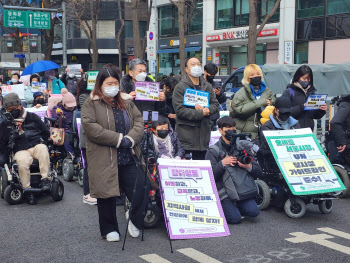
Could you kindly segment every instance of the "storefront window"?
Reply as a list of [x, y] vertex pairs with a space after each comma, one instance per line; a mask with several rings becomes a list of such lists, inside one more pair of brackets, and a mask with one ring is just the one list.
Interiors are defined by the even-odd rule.
[[345, 13], [350, 13], [350, 0], [328, 0], [327, 3], [327, 11], [328, 15], [340, 14]]
[[233, 27], [233, 1], [231, 0], [217, 0], [216, 3], [216, 29], [222, 29], [229, 28]]
[[191, 33], [198, 32], [198, 33], [203, 31], [203, 2], [201, 2], [197, 4], [197, 7], [195, 11], [194, 12], [195, 15], [192, 18], [189, 25], [189, 33]]
[[235, 3], [235, 26], [245, 26], [249, 24], [249, 1], [245, 0], [236, 0]]
[[324, 1], [326, 0], [298, 0], [297, 3], [297, 18], [313, 17], [322, 16], [324, 15]]
[[295, 44], [295, 63], [298, 64], [307, 64], [308, 62], [308, 42], [300, 42]]
[[316, 18], [318, 19], [303, 20], [297, 21], [297, 40], [318, 39], [322, 39], [324, 36], [324, 19], [322, 18]]
[[[276, 0], [273, 1], [269, 0], [262, 0], [261, 3], [261, 13], [260, 20], [261, 22], [265, 19], [266, 15], [270, 13], [274, 7], [275, 5]], [[275, 13], [269, 20], [269, 22], [278, 22], [279, 20], [279, 6]]]

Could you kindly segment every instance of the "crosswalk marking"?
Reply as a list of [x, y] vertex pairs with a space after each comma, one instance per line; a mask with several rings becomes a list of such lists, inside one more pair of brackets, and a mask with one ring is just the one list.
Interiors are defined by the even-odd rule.
[[192, 248], [185, 248], [183, 249], [176, 250], [179, 252], [189, 257], [198, 262], [203, 263], [223, 263], [211, 257]]
[[350, 234], [337, 230], [330, 228], [317, 228], [317, 230], [321, 230], [320, 231], [340, 237], [350, 240]]
[[149, 254], [145, 255], [139, 256], [143, 259], [148, 262], [153, 263], [171, 263], [171, 262], [161, 257], [156, 254]]

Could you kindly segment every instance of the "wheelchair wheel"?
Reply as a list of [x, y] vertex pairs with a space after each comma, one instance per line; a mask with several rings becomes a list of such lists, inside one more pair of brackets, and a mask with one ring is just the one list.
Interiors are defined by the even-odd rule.
[[271, 195], [269, 187], [264, 181], [260, 180], [255, 180], [256, 183], [258, 188], [258, 194], [255, 199], [256, 202], [260, 210], [264, 210], [265, 209], [269, 206], [271, 199]]
[[333, 200], [325, 200], [321, 201], [318, 205], [319, 206], [319, 210], [324, 214], [328, 214], [332, 212], [333, 206]]
[[292, 218], [298, 218], [303, 217], [306, 211], [306, 205], [304, 201], [301, 198], [297, 197], [296, 196], [294, 204], [289, 198], [285, 203], [284, 208], [284, 209], [287, 215]]
[[4, 193], [4, 198], [7, 203], [11, 205], [15, 205], [20, 204], [23, 198], [24, 197], [22, 188], [18, 185], [8, 185], [5, 190]]
[[5, 171], [6, 170], [2, 170], [0, 174], [0, 195], [3, 200], [4, 198], [4, 192], [9, 183], [8, 184], [7, 175]]
[[68, 182], [72, 181], [74, 176], [74, 168], [73, 161], [71, 159], [67, 158], [66, 157], [63, 161], [62, 166], [62, 171], [64, 180]]
[[83, 187], [83, 183], [84, 169], [80, 169], [79, 173], [78, 174], [78, 182], [81, 187]]
[[54, 179], [52, 183], [52, 190], [51, 195], [53, 200], [55, 201], [59, 201], [63, 199], [64, 191], [64, 187], [63, 183], [59, 180], [58, 179]]
[[146, 214], [144, 220], [144, 227], [147, 228], [151, 228], [155, 226], [159, 220], [161, 213], [160, 209], [155, 205], [154, 205], [147, 207]]
[[336, 172], [342, 181], [346, 189], [341, 192], [343, 193], [342, 197], [349, 197], [350, 187], [350, 181], [349, 176], [347, 170], [342, 168], [337, 165], [333, 165], [333, 167]]

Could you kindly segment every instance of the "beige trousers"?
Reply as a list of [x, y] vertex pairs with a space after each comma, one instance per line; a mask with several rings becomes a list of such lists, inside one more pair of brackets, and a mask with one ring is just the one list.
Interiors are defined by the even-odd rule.
[[27, 188], [30, 187], [30, 169], [29, 171], [30, 166], [33, 162], [33, 159], [37, 159], [39, 162], [40, 173], [43, 179], [48, 178], [48, 175], [50, 163], [50, 159], [48, 149], [46, 145], [42, 144], [39, 144], [34, 147], [26, 150], [19, 151], [15, 154], [14, 158], [18, 164], [19, 174], [22, 184], [23, 188]]

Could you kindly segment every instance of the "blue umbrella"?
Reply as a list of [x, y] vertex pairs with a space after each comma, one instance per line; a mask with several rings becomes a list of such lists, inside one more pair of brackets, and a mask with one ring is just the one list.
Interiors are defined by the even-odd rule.
[[22, 76], [29, 75], [36, 73], [42, 72], [48, 70], [60, 68], [61, 67], [57, 64], [51, 61], [40, 60], [31, 64], [25, 68], [22, 74]]

